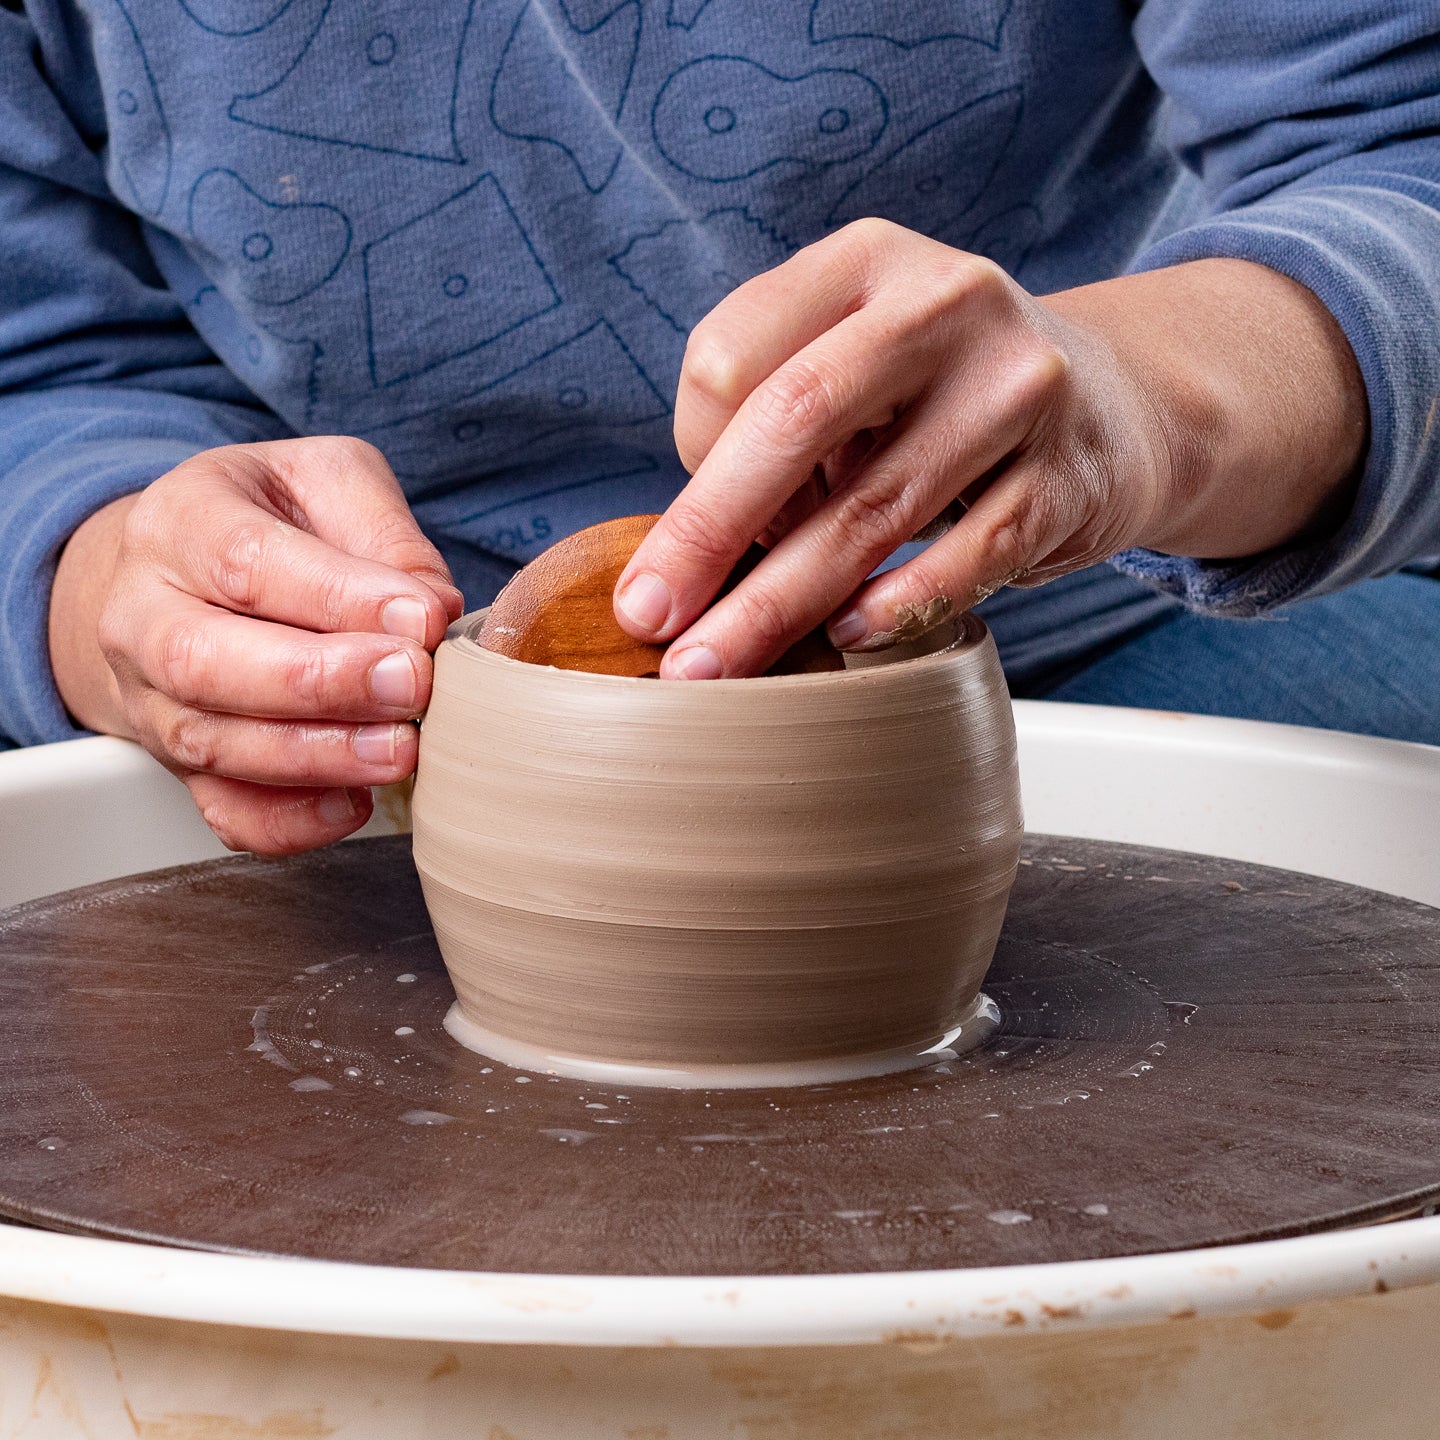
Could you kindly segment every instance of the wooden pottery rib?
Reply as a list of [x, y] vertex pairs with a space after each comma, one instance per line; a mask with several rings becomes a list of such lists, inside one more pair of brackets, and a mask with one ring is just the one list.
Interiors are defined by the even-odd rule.
[[[620, 627], [613, 613], [613, 591], [625, 566], [659, 515], [622, 517], [583, 529], [549, 547], [514, 576], [493, 602], [477, 640], [483, 648], [533, 664], [605, 674], [638, 677], [657, 676], [666, 647], [637, 640]], [[844, 668], [840, 655], [829, 644], [822, 629], [817, 629], [792, 647], [767, 674], [806, 673]], [[755, 544], [736, 566], [719, 594], [726, 594], [765, 557], [766, 550]]]

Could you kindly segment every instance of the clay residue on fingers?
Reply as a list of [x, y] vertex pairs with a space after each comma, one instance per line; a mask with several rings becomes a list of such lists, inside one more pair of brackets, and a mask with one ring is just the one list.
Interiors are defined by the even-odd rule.
[[895, 645], [916, 640], [951, 618], [955, 612], [952, 600], [945, 596], [938, 596], [923, 602], [903, 602], [895, 608], [893, 628], [886, 630], [873, 632], [852, 646], [845, 647], [847, 651], [867, 651], [885, 649]]
[[974, 588], [972, 604], [978, 604], [988, 599], [1005, 587], [1025, 579], [1031, 573], [1028, 568], [1022, 567], [991, 583], [982, 583]]

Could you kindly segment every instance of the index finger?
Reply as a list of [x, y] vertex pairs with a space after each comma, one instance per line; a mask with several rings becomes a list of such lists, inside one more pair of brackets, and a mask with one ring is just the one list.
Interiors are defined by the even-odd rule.
[[868, 302], [885, 245], [893, 242], [894, 226], [862, 220], [803, 249], [782, 264], [743, 283], [723, 299], [694, 327], [686, 347], [675, 402], [674, 434], [677, 450], [687, 470], [693, 475], [748, 396], [792, 356]]
[[622, 574], [616, 588], [616, 616], [632, 635], [659, 641], [674, 639], [712, 600], [738, 558], [812, 478], [816, 466], [860, 431], [882, 429], [928, 382], [926, 367], [899, 362], [907, 348], [904, 317], [873, 305], [848, 316], [784, 364], [749, 395], [682, 492], [643, 541]]
[[172, 584], [186, 593], [232, 612], [317, 632], [364, 632], [404, 636], [432, 650], [439, 643], [450, 619], [446, 604], [427, 581], [384, 562], [352, 554], [254, 503], [220, 475], [201, 477], [165, 505], [137, 506], [130, 518], [131, 532], [159, 558]]
[[283, 480], [287, 489], [299, 500], [314, 534], [352, 555], [381, 563], [413, 576], [435, 589], [456, 619], [462, 602], [443, 557], [421, 528], [384, 454], [372, 444], [351, 435], [309, 437], [248, 447], [250, 453], [266, 462]]

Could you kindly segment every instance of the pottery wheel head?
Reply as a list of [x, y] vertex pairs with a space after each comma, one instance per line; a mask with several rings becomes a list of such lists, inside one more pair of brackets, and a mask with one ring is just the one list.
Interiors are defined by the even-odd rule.
[[121, 881], [24, 905], [1, 918], [0, 1210], [54, 1228], [212, 1248], [409, 1265], [557, 1273], [766, 1274], [945, 1268], [1117, 1255], [1273, 1236], [1408, 1213], [1440, 1194], [1440, 915], [1430, 908], [1342, 885], [1242, 864], [1097, 842], [1028, 839], [1004, 934], [986, 987], [1002, 1007], [1002, 1026], [979, 1051], [920, 1071], [840, 1085], [769, 1091], [645, 1091], [551, 1078], [488, 1062], [453, 1043], [440, 1024], [452, 999], [403, 839], [364, 840], [286, 861], [229, 859]]

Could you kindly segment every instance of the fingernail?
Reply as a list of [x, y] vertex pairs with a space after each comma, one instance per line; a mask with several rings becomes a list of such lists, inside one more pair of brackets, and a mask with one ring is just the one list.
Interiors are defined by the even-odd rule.
[[356, 815], [355, 804], [348, 790], [343, 788], [335, 788], [327, 791], [316, 803], [316, 812], [321, 821], [330, 826], [338, 826], [352, 821]]
[[618, 607], [637, 628], [651, 633], [658, 632], [668, 618], [672, 607], [672, 598], [669, 588], [661, 578], [651, 573], [643, 572], [634, 577], [617, 596]]
[[834, 647], [842, 650], [857, 643], [866, 635], [868, 628], [859, 608], [850, 608], [829, 621], [826, 628], [829, 640]]
[[384, 632], [390, 635], [413, 639], [423, 646], [426, 641], [428, 620], [425, 604], [416, 598], [402, 596], [391, 600], [384, 605], [381, 612], [381, 622]]
[[441, 586], [440, 592], [448, 614], [452, 613], [457, 617], [464, 612], [465, 604], [463, 593], [455, 586]]
[[414, 705], [417, 691], [417, 679], [414, 666], [407, 652], [397, 651], [378, 661], [370, 673], [370, 689], [374, 698], [383, 705], [407, 709]]
[[722, 677], [722, 667], [716, 655], [708, 647], [697, 645], [685, 649], [672, 656], [669, 668], [674, 678], [686, 680], [714, 680]]
[[356, 731], [352, 740], [352, 748], [357, 757], [366, 763], [380, 765], [390, 765], [394, 763], [399, 741], [399, 727], [391, 724], [373, 723], [360, 726]]

